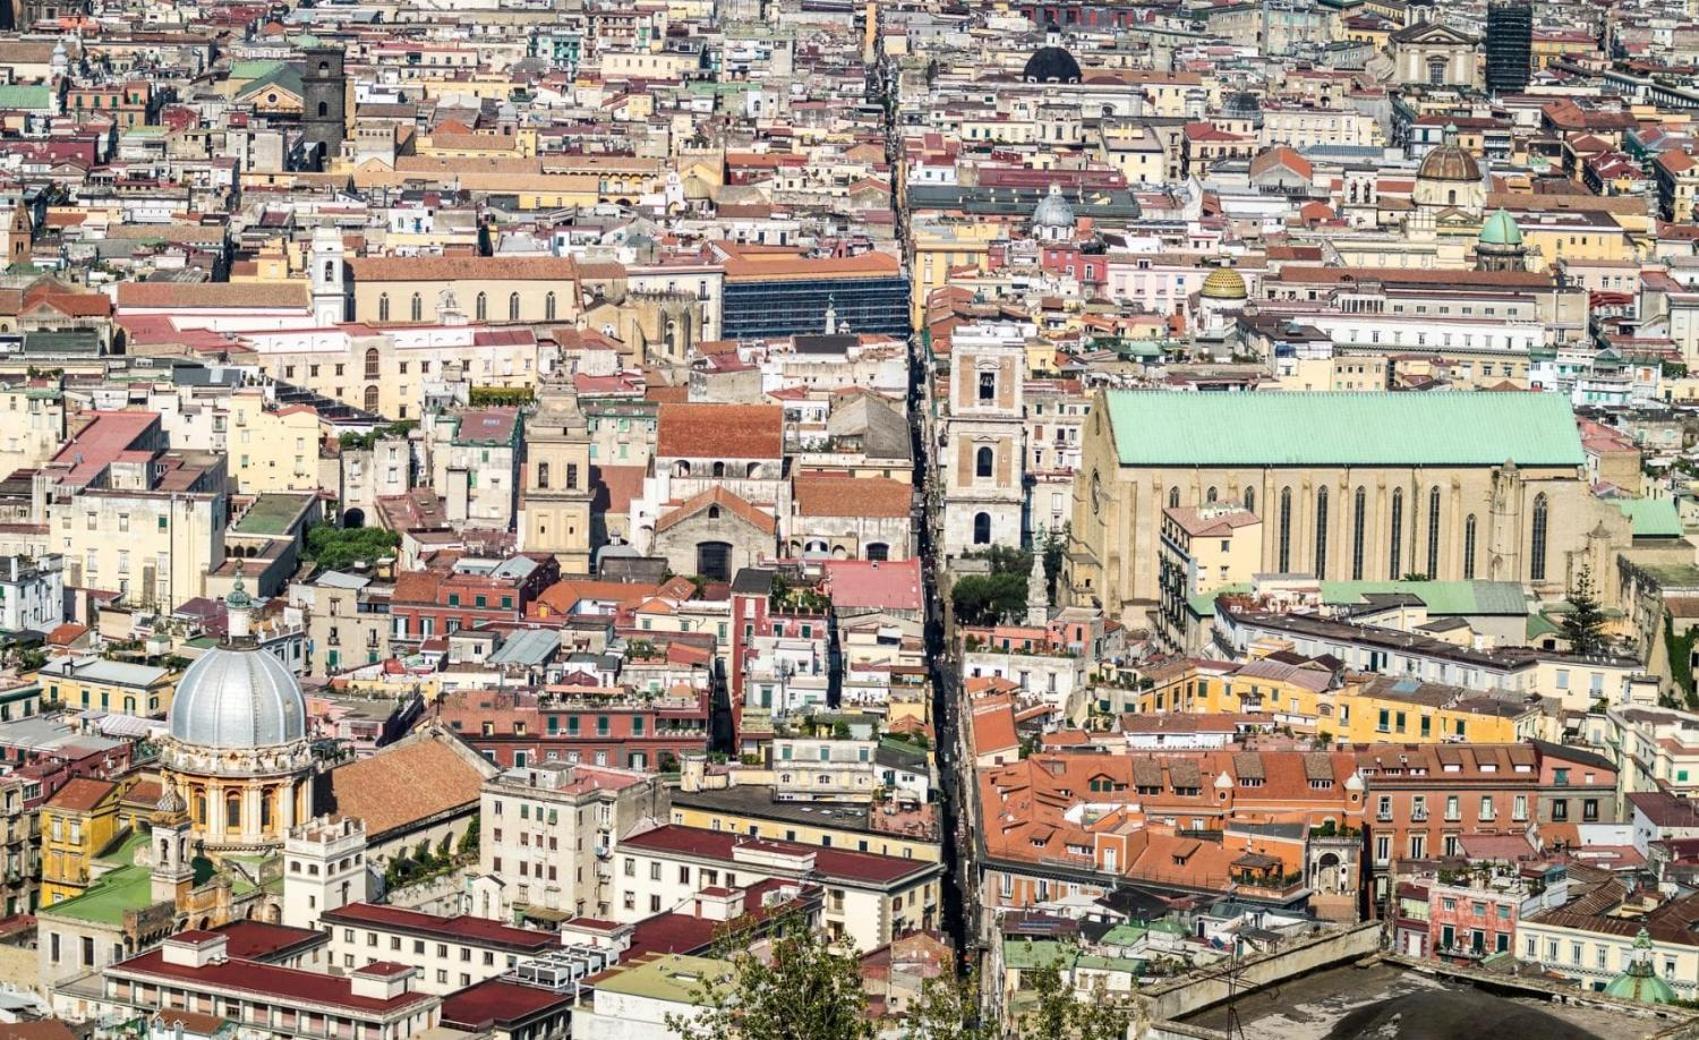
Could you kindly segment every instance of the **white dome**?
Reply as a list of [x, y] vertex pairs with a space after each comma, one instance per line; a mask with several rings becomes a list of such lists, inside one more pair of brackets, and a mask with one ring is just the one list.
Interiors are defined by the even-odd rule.
[[1061, 193], [1055, 184], [1036, 206], [1032, 218], [1033, 225], [1043, 227], [1072, 229], [1076, 223], [1076, 216], [1074, 210]]
[[285, 665], [269, 652], [255, 648], [220, 647], [212, 649], [191, 663], [177, 687], [169, 713], [170, 735], [184, 745], [215, 750], [251, 749], [289, 744], [306, 738], [306, 703], [298, 683]]

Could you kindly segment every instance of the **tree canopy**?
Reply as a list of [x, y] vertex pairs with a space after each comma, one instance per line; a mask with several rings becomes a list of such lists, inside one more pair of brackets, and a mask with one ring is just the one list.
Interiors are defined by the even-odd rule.
[[1584, 655], [1596, 655], [1605, 652], [1606, 643], [1603, 631], [1605, 619], [1588, 567], [1582, 566], [1568, 595], [1571, 610], [1562, 617], [1561, 630], [1573, 653]]
[[383, 557], [393, 555], [400, 544], [400, 536], [395, 532], [379, 528], [344, 529], [331, 524], [318, 524], [307, 531], [305, 555], [324, 567], [335, 570], [345, 569], [359, 562], [371, 563]]
[[824, 935], [812, 933], [800, 923], [786, 925], [773, 940], [769, 958], [759, 958], [744, 948], [732, 960], [732, 971], [722, 979], [704, 982], [696, 997], [703, 1010], [698, 1016], [668, 1015], [666, 1026], [685, 1040], [871, 1040], [876, 1031], [868, 1017], [858, 960], [853, 953], [835, 948]]

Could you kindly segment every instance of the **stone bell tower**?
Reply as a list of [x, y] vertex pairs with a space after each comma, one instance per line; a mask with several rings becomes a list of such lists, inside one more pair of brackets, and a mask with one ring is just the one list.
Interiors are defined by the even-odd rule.
[[150, 817], [152, 849], [151, 895], [154, 902], [169, 902], [180, 906], [193, 884], [193, 869], [190, 842], [190, 820], [186, 803], [168, 779]]

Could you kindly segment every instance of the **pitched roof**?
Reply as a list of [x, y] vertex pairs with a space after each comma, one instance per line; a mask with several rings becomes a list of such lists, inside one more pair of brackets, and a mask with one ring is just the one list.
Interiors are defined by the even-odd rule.
[[116, 301], [119, 308], [222, 309], [306, 308], [309, 302], [308, 285], [304, 282], [246, 283], [123, 282], [118, 284]]
[[776, 459], [783, 455], [783, 409], [779, 406], [668, 402], [658, 408], [657, 456], [677, 458]]
[[481, 769], [482, 759], [445, 730], [431, 726], [382, 749], [370, 757], [341, 765], [328, 772], [329, 792], [334, 811], [342, 816], [363, 818], [372, 839], [437, 815], [477, 805], [483, 780], [497, 771], [493, 764]]
[[884, 478], [860, 478], [847, 475], [820, 473], [803, 473], [796, 477], [794, 483], [794, 500], [797, 513], [802, 516], [833, 517], [873, 517], [900, 518], [910, 516], [914, 495], [912, 486], [900, 481]]
[[758, 508], [721, 486], [717, 486], [695, 496], [659, 517], [654, 526], [654, 533], [658, 534], [712, 507], [724, 508], [770, 536], [776, 531], [776, 518]]
[[1498, 466], [1509, 460], [1521, 465], [1580, 466], [1584, 461], [1579, 435], [1567, 400], [1542, 393], [1454, 394], [1319, 392], [1220, 394], [1188, 394], [1153, 391], [1108, 391], [1105, 400], [1121, 464], [1131, 466]]
[[116, 789], [116, 785], [108, 781], [84, 777], [78, 777], [70, 780], [54, 794], [47, 804], [50, 808], [79, 812], [86, 812], [91, 810]]
[[394, 282], [480, 280], [521, 281], [574, 281], [580, 276], [578, 264], [570, 258], [528, 257], [371, 257], [350, 259], [347, 264], [355, 282]]

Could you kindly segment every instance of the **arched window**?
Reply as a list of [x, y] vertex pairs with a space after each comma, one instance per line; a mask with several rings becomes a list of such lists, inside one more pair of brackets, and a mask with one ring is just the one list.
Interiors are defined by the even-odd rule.
[[1403, 510], [1403, 499], [1402, 488], [1393, 490], [1390, 513], [1390, 530], [1388, 568], [1390, 580], [1398, 580], [1401, 576], [1401, 545]]
[[410, 320], [414, 322], [421, 322], [423, 319], [422, 306], [422, 296], [418, 293], [414, 293], [411, 298], [410, 305]]
[[194, 795], [194, 814], [195, 822], [204, 827], [208, 822], [208, 812], [207, 799], [205, 793], [198, 790]]
[[991, 518], [988, 513], [980, 512], [975, 515], [973, 523], [973, 544], [978, 545], [991, 544]]
[[1475, 514], [1469, 514], [1466, 518], [1464, 528], [1462, 575], [1465, 580], [1472, 580], [1475, 576], [1476, 522]]
[[1430, 489], [1428, 509], [1427, 554], [1426, 575], [1429, 580], [1436, 580], [1438, 576], [1440, 527], [1441, 492], [1437, 485]]
[[977, 449], [975, 471], [976, 477], [987, 478], [993, 476], [993, 450], [987, 446], [983, 446]]
[[365, 352], [364, 363], [365, 379], [370, 380], [380, 379], [380, 360], [379, 351], [373, 346]]
[[711, 475], [717, 478], [722, 478], [726, 475], [725, 470], [725, 465], [723, 461], [717, 461], [712, 464]]
[[1329, 491], [1325, 486], [1318, 490], [1316, 504], [1314, 555], [1313, 574], [1319, 581], [1325, 577], [1326, 567], [1329, 514]]
[[513, 322], [518, 321], [520, 316], [520, 297], [518, 293], [511, 293], [508, 302], [508, 321]]
[[555, 292], [551, 291], [546, 294], [544, 311], [545, 315], [545, 320], [553, 322], [556, 318], [556, 297]]
[[1548, 515], [1548, 502], [1545, 493], [1537, 495], [1534, 502], [1530, 546], [1530, 580], [1541, 581], [1546, 578], [1547, 568], [1546, 564]]
[[1170, 488], [1168, 496], [1168, 504], [1170, 508], [1178, 508], [1180, 504], [1180, 490], [1177, 486]]
[[487, 320], [487, 297], [485, 293], [481, 292], [477, 294], [475, 302], [475, 320], [481, 322]]
[[262, 794], [260, 805], [260, 828], [268, 828], [272, 826], [273, 794], [268, 790]]
[[387, 293], [380, 294], [378, 305], [378, 320], [381, 322], [387, 322], [390, 318], [390, 302]]
[[328, 103], [324, 101], [319, 101], [317, 108], [317, 114], [321, 117], [327, 117], [329, 114], [329, 107]]
[[234, 791], [226, 793], [225, 800], [226, 829], [236, 830], [241, 828], [241, 813], [240, 794]]
[[326, 283], [335, 281], [335, 263], [331, 260], [326, 260], [323, 266], [323, 279]]
[[1218, 494], [1217, 489], [1213, 486], [1208, 488], [1206, 494], [1206, 503], [1213, 504], [1217, 502]]
[[1283, 574], [1290, 572], [1290, 546], [1292, 497], [1290, 488], [1283, 488], [1280, 497], [1278, 533], [1278, 571]]
[[1364, 567], [1366, 524], [1366, 489], [1360, 485], [1354, 496], [1352, 551], [1352, 581], [1359, 581], [1363, 579]]
[[1244, 495], [1245, 509], [1250, 512], [1255, 513], [1256, 509], [1256, 496], [1254, 488], [1247, 488]]
[[365, 388], [364, 395], [364, 409], [369, 412], [376, 413], [379, 408], [379, 388], [375, 385], [369, 385]]
[[1449, 205], [1455, 205], [1457, 201], [1457, 193], [1455, 189], [1450, 189], [1447, 194], [1447, 200]]

